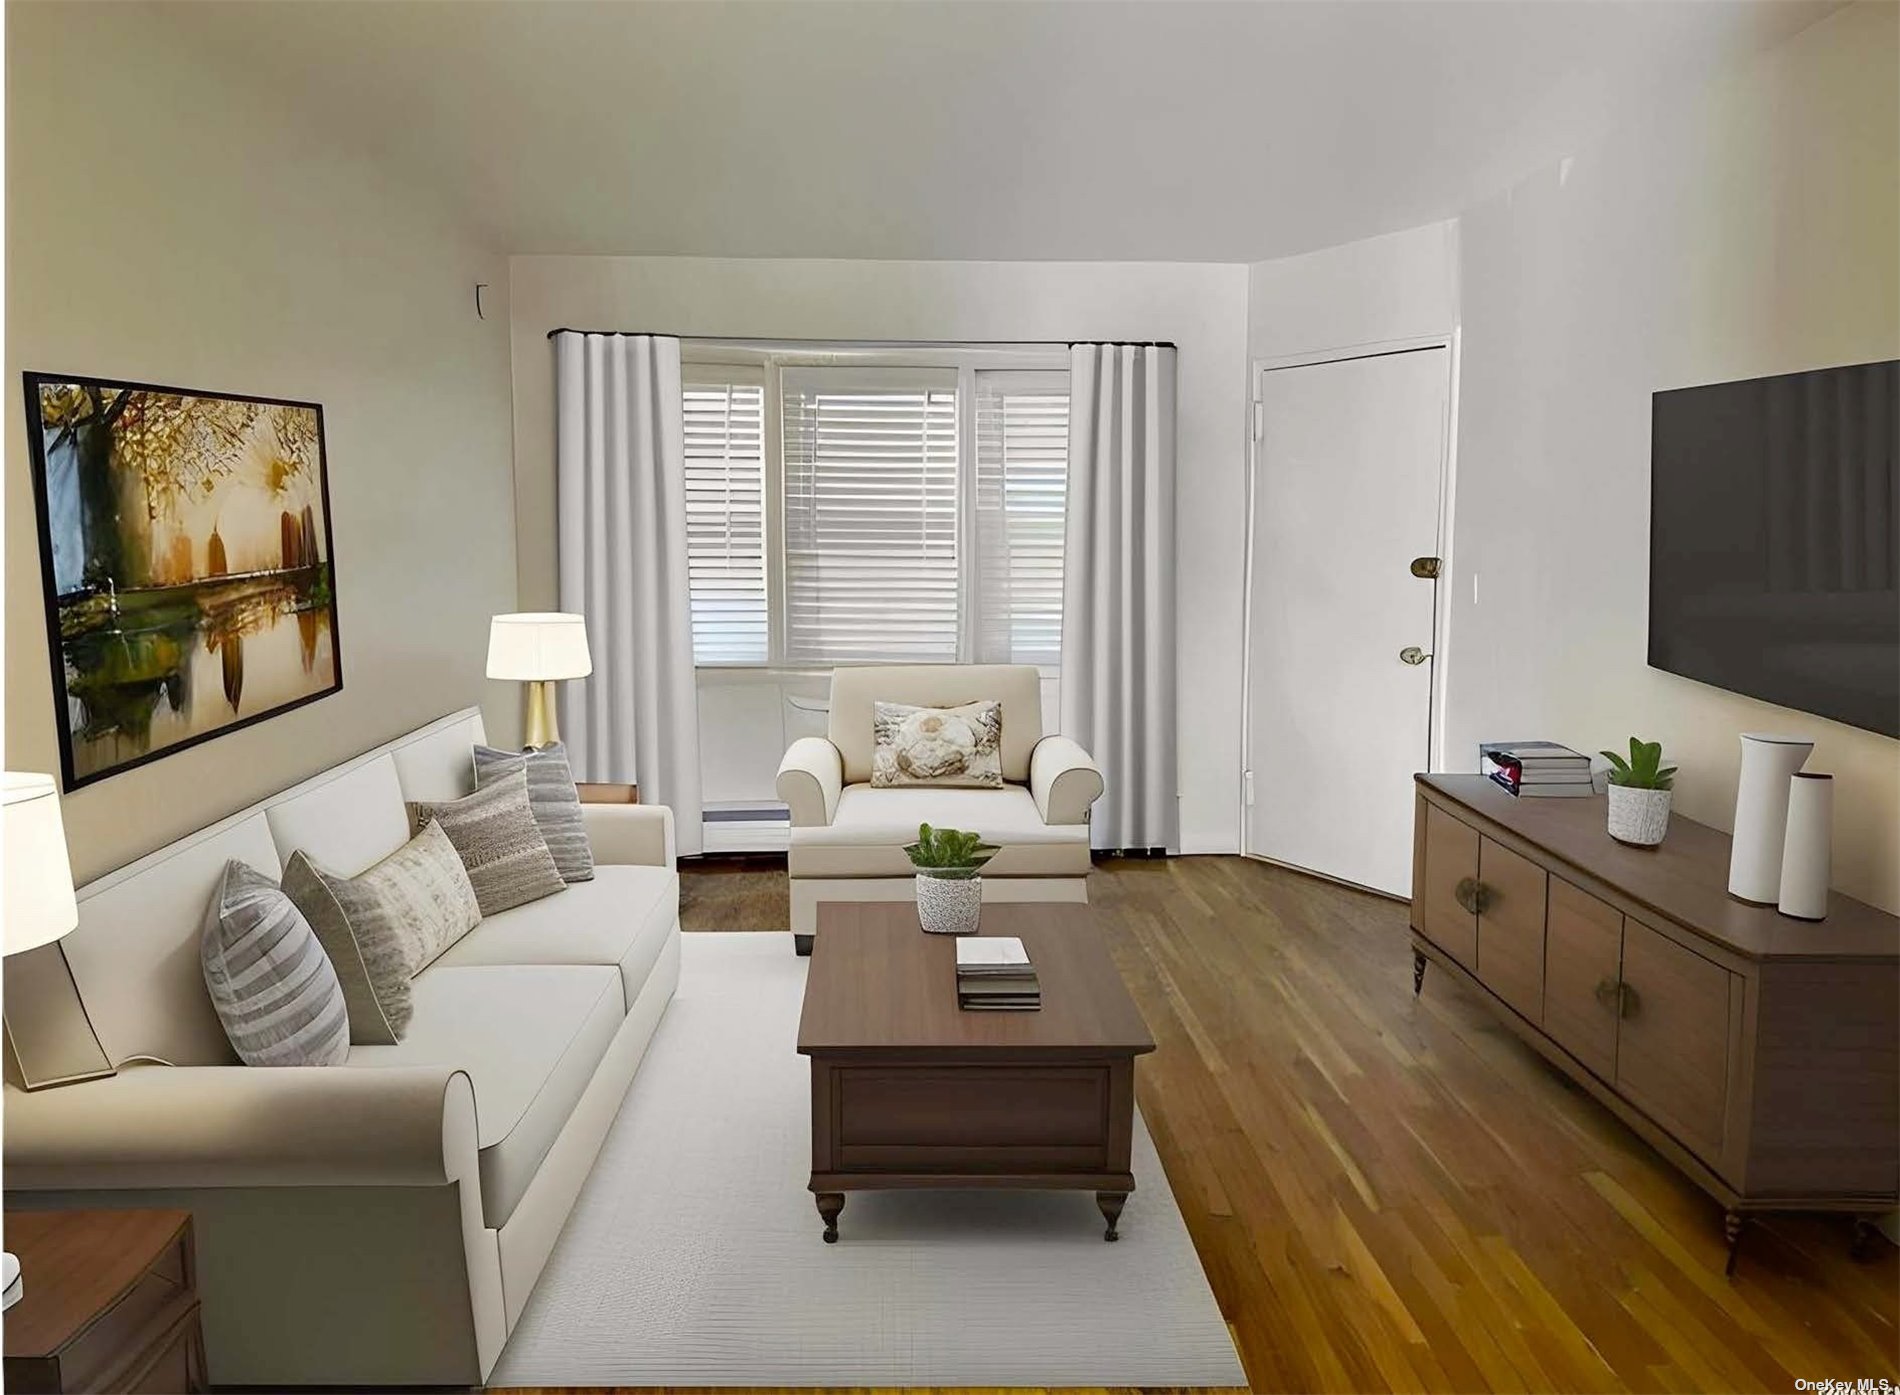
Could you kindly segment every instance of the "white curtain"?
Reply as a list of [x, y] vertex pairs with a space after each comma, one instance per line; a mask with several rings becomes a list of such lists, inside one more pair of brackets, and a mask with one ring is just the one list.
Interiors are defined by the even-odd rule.
[[1091, 813], [1093, 846], [1103, 849], [1178, 849], [1174, 527], [1175, 353], [1173, 347], [1077, 343], [1071, 350], [1070, 413], [1060, 690], [1061, 730], [1087, 748], [1103, 770], [1106, 790]]
[[562, 333], [556, 335], [559, 592], [561, 609], [585, 616], [594, 665], [590, 678], [561, 685], [561, 726], [579, 779], [639, 783], [642, 801], [670, 806], [680, 855], [702, 851], [702, 805], [697, 704], [688, 583], [686, 498], [679, 340], [659, 336]]

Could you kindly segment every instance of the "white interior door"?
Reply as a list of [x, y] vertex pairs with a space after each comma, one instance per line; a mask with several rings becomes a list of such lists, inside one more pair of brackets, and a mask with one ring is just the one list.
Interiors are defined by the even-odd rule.
[[1438, 555], [1448, 383], [1448, 351], [1442, 347], [1258, 371], [1259, 431], [1252, 496], [1245, 833], [1246, 852], [1381, 891], [1406, 895], [1410, 885], [1414, 773], [1428, 766], [1436, 583], [1411, 574], [1413, 559]]

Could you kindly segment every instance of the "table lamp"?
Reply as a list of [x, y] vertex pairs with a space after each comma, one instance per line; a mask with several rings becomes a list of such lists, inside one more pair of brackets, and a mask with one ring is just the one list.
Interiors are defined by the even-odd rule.
[[553, 692], [555, 682], [586, 677], [592, 670], [583, 616], [566, 613], [520, 613], [492, 616], [486, 671], [488, 678], [527, 683], [526, 745], [541, 748], [560, 739]]
[[[48, 774], [4, 773], [4, 826], [0, 847], [0, 947], [8, 958], [51, 945], [77, 926], [78, 915], [56, 785]], [[8, 1000], [18, 1005], [33, 1030], [16, 1036], [15, 1011], [7, 1014], [7, 1036], [26, 1087], [93, 1078], [114, 1073], [85, 1014], [62, 951], [54, 952], [19, 964], [9, 973]], [[22, 1293], [17, 1259], [9, 1252], [0, 1261], [0, 1307], [11, 1306]], [[23, 1045], [50, 1041], [58, 1062], [53, 1079], [37, 1079], [32, 1067], [45, 1059], [44, 1054]]]

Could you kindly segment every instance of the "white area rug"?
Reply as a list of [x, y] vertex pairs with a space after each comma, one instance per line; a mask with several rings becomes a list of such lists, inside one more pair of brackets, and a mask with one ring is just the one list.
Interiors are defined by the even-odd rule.
[[491, 1379], [491, 1385], [1244, 1386], [1244, 1376], [1145, 1127], [1137, 1117], [1133, 1168], [1137, 1182], [1114, 1244], [1105, 1243], [1093, 1194], [1049, 1192], [851, 1192], [835, 1246], [827, 1244], [809, 1191], [809, 1070], [795, 1046], [806, 962], [794, 956], [786, 934], [686, 934], [682, 981], [541, 1280]]

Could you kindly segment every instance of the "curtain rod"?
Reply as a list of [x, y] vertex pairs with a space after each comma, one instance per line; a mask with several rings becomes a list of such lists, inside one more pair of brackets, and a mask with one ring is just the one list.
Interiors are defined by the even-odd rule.
[[[1152, 347], [1179, 350], [1173, 341], [1088, 340], [954, 340], [950, 341], [817, 339], [776, 336], [724, 336], [689, 334], [660, 336], [709, 343], [812, 345], [832, 345], [843, 344], [879, 348], [982, 347], [1052, 347], [1058, 345], [1072, 348], [1079, 344], [1105, 344], [1121, 347]], [[656, 336], [658, 332], [588, 330], [562, 326], [549, 330], [545, 337], [550, 341], [559, 334], [570, 333], [607, 337]]]

